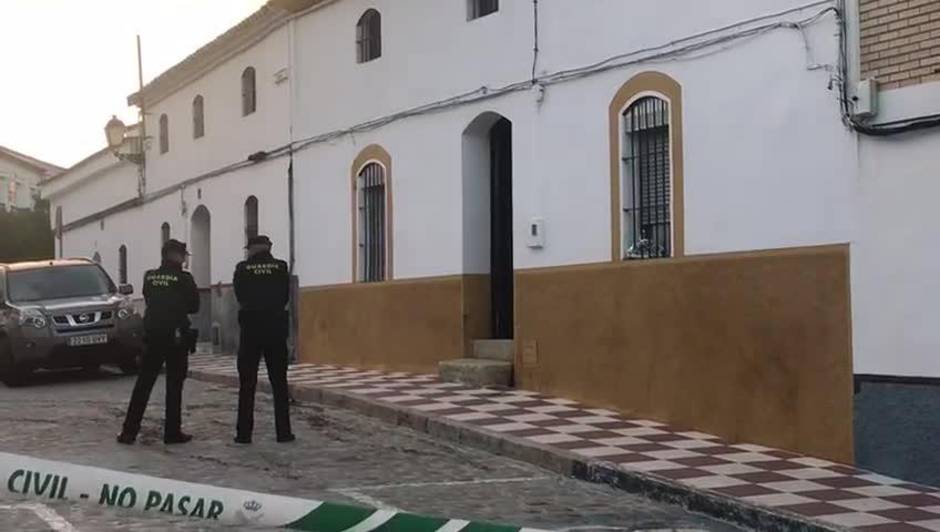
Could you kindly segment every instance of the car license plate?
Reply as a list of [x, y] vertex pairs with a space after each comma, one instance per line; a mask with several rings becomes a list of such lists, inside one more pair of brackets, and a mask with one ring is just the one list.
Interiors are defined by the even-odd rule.
[[73, 347], [108, 344], [108, 334], [97, 334], [95, 335], [91, 335], [70, 337], [68, 340], [68, 346]]

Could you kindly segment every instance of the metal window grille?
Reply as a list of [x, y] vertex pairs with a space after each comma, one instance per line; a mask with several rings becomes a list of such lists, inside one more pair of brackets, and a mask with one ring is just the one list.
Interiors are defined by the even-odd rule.
[[168, 115], [162, 114], [159, 120], [159, 143], [160, 153], [165, 155], [169, 150], [169, 142], [168, 119]]
[[670, 154], [670, 131], [669, 105], [665, 100], [655, 97], [645, 97], [632, 104], [623, 114], [625, 137], [623, 157], [624, 169], [624, 180], [622, 186], [623, 229], [624, 239], [623, 246], [625, 259], [646, 259], [670, 257], [672, 252], [671, 173]]
[[251, 196], [246, 200], [245, 207], [245, 237], [246, 243], [251, 238], [259, 235], [259, 210], [258, 201], [255, 196]]
[[121, 284], [127, 284], [128, 275], [127, 260], [127, 250], [126, 246], [122, 245], [119, 249], [119, 279]]
[[203, 137], [205, 132], [204, 113], [204, 102], [203, 97], [200, 95], [193, 100], [193, 138], [199, 138]]
[[357, 179], [359, 202], [359, 240], [360, 274], [362, 282], [378, 282], [386, 279], [386, 192], [384, 168], [376, 163], [372, 163], [363, 168]]
[[381, 31], [381, 16], [379, 12], [374, 10], [368, 10], [360, 19], [357, 25], [357, 62], [364, 63], [379, 58], [382, 54]]
[[242, 98], [243, 116], [255, 113], [257, 100], [256, 95], [256, 75], [254, 67], [247, 67], [242, 74]]
[[491, 14], [499, 10], [499, 0], [469, 0], [469, 19], [471, 20]]
[[171, 234], [171, 228], [169, 223], [164, 222], [161, 227], [161, 245], [166, 243], [170, 238]]

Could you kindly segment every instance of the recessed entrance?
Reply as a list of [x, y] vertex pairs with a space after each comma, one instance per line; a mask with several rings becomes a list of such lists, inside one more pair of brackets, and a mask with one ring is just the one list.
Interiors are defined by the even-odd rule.
[[463, 175], [464, 267], [466, 273], [488, 273], [490, 281], [490, 337], [496, 339], [512, 339], [514, 326], [513, 311], [514, 300], [513, 231], [513, 210], [512, 187], [513, 175], [512, 122], [499, 114], [488, 112], [477, 117], [466, 129], [463, 136]]

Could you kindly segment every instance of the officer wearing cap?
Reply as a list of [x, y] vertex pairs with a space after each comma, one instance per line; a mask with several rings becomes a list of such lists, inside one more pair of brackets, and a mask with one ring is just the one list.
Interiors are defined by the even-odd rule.
[[176, 444], [189, 442], [193, 438], [181, 431], [181, 412], [182, 390], [187, 371], [188, 354], [194, 351], [195, 339], [188, 316], [199, 311], [199, 295], [192, 275], [182, 269], [187, 254], [186, 244], [175, 240], [169, 240], [161, 247], [162, 262], [159, 268], [147, 271], [144, 277], [143, 293], [146, 304], [146, 312], [144, 317], [145, 343], [146, 347], [141, 367], [131, 398], [122, 431], [116, 439], [123, 444], [133, 444], [140, 429], [141, 422], [155, 382], [162, 366], [166, 362], [166, 385], [164, 439], [165, 444]]
[[240, 306], [239, 321], [241, 332], [237, 366], [240, 380], [238, 411], [235, 443], [250, 444], [252, 438], [255, 395], [260, 358], [264, 357], [274, 399], [276, 436], [279, 443], [295, 441], [290, 425], [289, 412], [289, 397], [287, 381], [288, 352], [286, 342], [288, 334], [288, 316], [286, 308], [289, 301], [290, 277], [287, 263], [274, 258], [271, 253], [272, 243], [268, 236], [259, 235], [249, 239], [246, 247], [248, 259], [237, 264], [234, 276], [234, 290]]

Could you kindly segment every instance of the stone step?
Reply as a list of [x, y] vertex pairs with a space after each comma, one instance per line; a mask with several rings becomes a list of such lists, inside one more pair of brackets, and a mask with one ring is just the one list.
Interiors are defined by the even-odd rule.
[[455, 382], [477, 387], [496, 386], [509, 387], [512, 382], [512, 363], [508, 362], [483, 359], [459, 359], [439, 362], [439, 375], [444, 382]]
[[196, 347], [196, 355], [202, 355], [217, 354], [217, 350], [213, 343], [207, 341], [205, 342], [197, 342]]
[[514, 340], [473, 340], [473, 358], [480, 359], [502, 361], [510, 363], [514, 361]]

